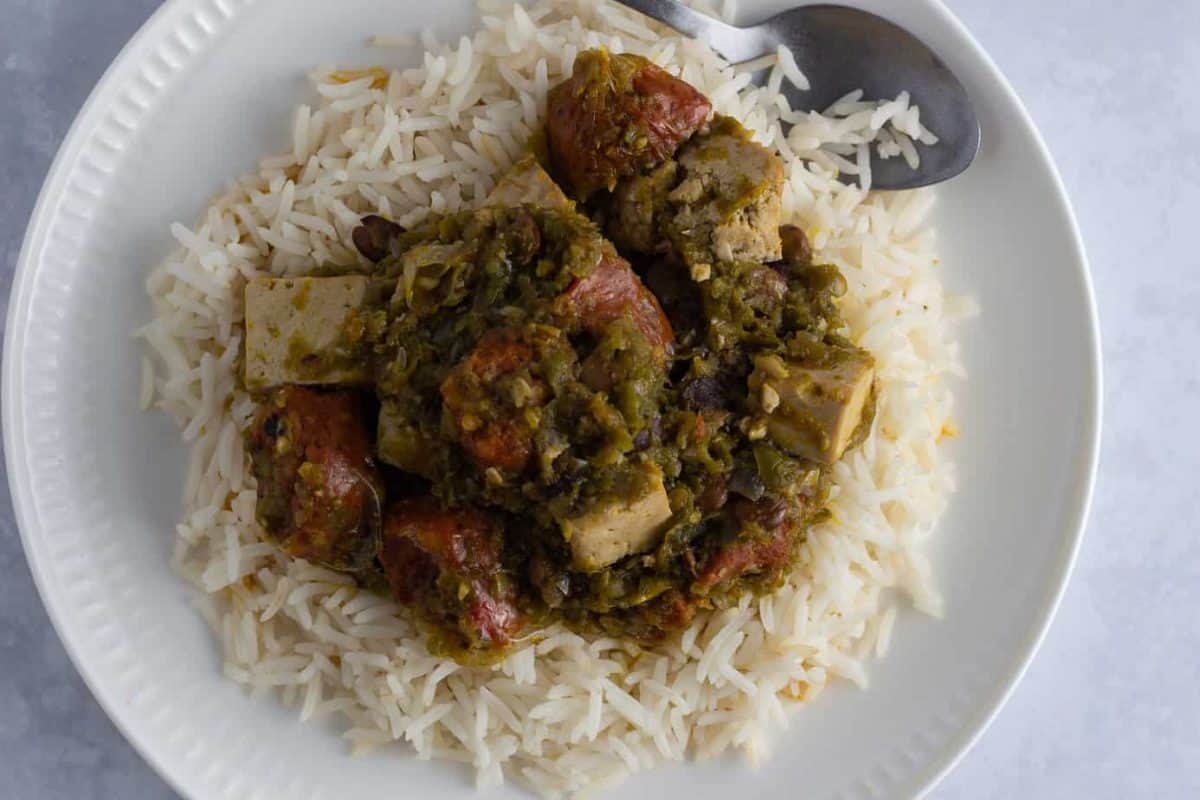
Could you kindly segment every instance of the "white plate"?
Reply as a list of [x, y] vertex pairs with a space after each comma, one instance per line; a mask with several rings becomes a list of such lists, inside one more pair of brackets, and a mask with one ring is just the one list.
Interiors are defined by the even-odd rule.
[[[468, 31], [477, 23], [469, 0], [170, 0], [120, 54], [79, 115], [54, 164], [30, 223], [15, 282], [4, 351], [4, 431], [12, 493], [28, 557], [51, 618], [82, 675], [126, 736], [180, 793], [193, 798], [269, 798], [466, 795], [471, 781], [461, 767], [424, 763], [397, 750], [355, 760], [330, 728], [302, 724], [273, 700], [252, 700], [220, 674], [216, 645], [167, 564], [182, 486], [184, 452], [166, 415], [135, 412], [140, 350], [127, 333], [151, 313], [141, 285], [147, 270], [169, 250], [168, 222], [194, 219], [225, 179], [244, 172], [286, 140], [290, 108], [305, 92], [304, 73], [317, 62], [370, 63], [365, 37], [432, 25], [442, 36]], [[1064, 191], [1042, 141], [1008, 84], [973, 39], [937, 0], [865, 0], [856, 4], [892, 17], [918, 34], [951, 64], [973, 95], [985, 133], [980, 159], [965, 175], [943, 188], [938, 212], [947, 283], [978, 298], [985, 313], [964, 330], [964, 357], [972, 378], [960, 393], [960, 490], [933, 546], [936, 571], [948, 603], [945, 621], [902, 616], [888, 659], [871, 666], [872, 690], [835, 689], [798, 715], [765, 768], [713, 763], [653, 771], [626, 783], [618, 795], [714, 798], [733, 792], [806, 798], [908, 797], [929, 788], [977, 737], [1026, 667], [1052, 616], [1080, 541], [1097, 457], [1100, 389], [1097, 322], [1082, 245]], [[742, 17], [753, 20], [787, 0], [745, 1]]]

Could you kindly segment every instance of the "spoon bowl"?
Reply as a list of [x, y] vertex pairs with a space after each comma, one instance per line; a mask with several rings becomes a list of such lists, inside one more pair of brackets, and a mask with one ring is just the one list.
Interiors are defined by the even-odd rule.
[[[871, 152], [872, 188], [893, 190], [910, 189], [946, 181], [964, 171], [976, 157], [980, 142], [980, 127], [967, 92], [948, 66], [928, 47], [910, 32], [882, 17], [855, 8], [833, 5], [804, 6], [785, 11], [753, 26], [737, 27], [707, 16], [671, 0], [617, 0], [687, 35], [701, 39], [731, 63], [742, 63], [774, 52], [780, 44], [788, 48], [812, 86], [807, 92], [788, 86], [783, 90], [793, 109], [822, 111], [853, 90], [862, 89], [866, 98], [893, 98], [903, 91], [909, 91], [913, 104], [920, 107], [922, 124], [940, 139], [935, 147], [915, 142], [920, 158], [920, 165], [913, 170], [902, 157], [883, 159]], [[842, 179], [854, 182], [858, 176], [844, 175]]]

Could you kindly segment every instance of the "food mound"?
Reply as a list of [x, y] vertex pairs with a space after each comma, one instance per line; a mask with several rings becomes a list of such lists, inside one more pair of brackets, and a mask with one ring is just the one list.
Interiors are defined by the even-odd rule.
[[783, 166], [733, 119], [714, 115], [704, 95], [640, 57], [596, 50], [579, 55], [572, 76], [549, 94], [545, 139], [503, 179], [481, 209], [436, 218], [411, 231], [379, 216], [364, 218], [353, 239], [369, 266], [302, 277], [254, 278], [246, 288], [245, 384], [261, 401], [246, 440], [258, 486], [257, 516], [266, 537], [288, 554], [353, 575], [361, 584], [386, 591], [428, 623], [432, 649], [467, 661], [493, 659], [515, 640], [557, 620], [580, 630], [653, 641], [687, 625], [699, 610], [729, 606], [748, 592], [768, 592], [783, 581], [809, 528], [825, 517], [833, 465], [867, 436], [875, 412], [875, 368], [872, 356], [843, 337], [836, 300], [847, 288], [836, 267], [814, 263], [803, 231], [780, 223]]

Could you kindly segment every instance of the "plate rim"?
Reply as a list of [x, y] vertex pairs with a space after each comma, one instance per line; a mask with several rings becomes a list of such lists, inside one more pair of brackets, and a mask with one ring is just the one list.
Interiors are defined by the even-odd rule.
[[[156, 774], [183, 797], [198, 798], [197, 786], [185, 785], [183, 774], [174, 772], [152, 743], [135, 728], [136, 711], [123, 709], [116, 687], [84, 658], [66, 622], [65, 596], [53, 591], [41, 542], [41, 530], [26, 464], [25, 432], [18, 427], [24, 415], [24, 372], [11, 356], [22, 351], [26, 336], [34, 277], [43, 264], [32, 257], [45, 240], [53, 204], [62, 194], [72, 164], [103, 112], [103, 103], [120, 88], [116, 79], [143, 47], [169, 35], [168, 21], [205, 5], [204, 0], [166, 0], [143, 23], [106, 67], [69, 127], [49, 167], [29, 219], [14, 270], [3, 347], [0, 397], [6, 467], [14, 514], [28, 566], [49, 619], [74, 668], [115, 727]], [[916, 796], [925, 796], [951, 772], [983, 736], [1016, 689], [1045, 640], [1073, 575], [1089, 520], [1099, 464], [1103, 411], [1103, 365], [1100, 322], [1092, 275], [1081, 230], [1067, 189], [1044, 137], [1017, 92], [984, 47], [942, 0], [923, 0], [929, 11], [950, 27], [1018, 111], [1016, 123], [1030, 133], [1040, 165], [1053, 181], [1054, 200], [1066, 219], [1066, 231], [1073, 255], [1071, 266], [1081, 285], [1086, 314], [1087, 384], [1083, 419], [1086, 442], [1079, 452], [1081, 471], [1073, 477], [1073, 500], [1062, 547], [1052, 573], [1054, 578], [1026, 635], [1025, 642], [986, 702], [981, 703], [971, 719], [916, 776]], [[226, 12], [221, 0], [211, 4]], [[247, 6], [258, 0], [243, 0]]]
[[1091, 514], [1101, 449], [1103, 424], [1103, 366], [1102, 333], [1091, 266], [1081, 228], [1063, 178], [1047, 142], [1018, 92], [983, 45], [943, 0], [929, 0], [930, 8], [967, 43], [988, 74], [1018, 111], [1018, 123], [1032, 135], [1037, 157], [1053, 183], [1055, 203], [1060, 206], [1067, 223], [1066, 230], [1074, 256], [1072, 266], [1080, 281], [1086, 305], [1089, 395], [1084, 422], [1087, 433], [1082, 475], [1074, 476], [1075, 510], [1068, 525], [1071, 529], [1056, 566], [1056, 583], [1043, 600], [1040, 616], [1027, 634], [1023, 650], [1009, 667], [1008, 675], [993, 690], [992, 698], [976, 712], [975, 717], [925, 769], [916, 796], [923, 797], [935, 788], [976, 745], [1008, 702], [1039, 652], [1056, 617], [1076, 567]]

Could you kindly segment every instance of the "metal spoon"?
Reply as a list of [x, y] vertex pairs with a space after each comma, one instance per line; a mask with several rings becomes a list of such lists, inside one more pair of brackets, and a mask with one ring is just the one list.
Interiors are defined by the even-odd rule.
[[[966, 91], [950, 70], [928, 47], [906, 30], [878, 16], [858, 9], [831, 5], [804, 6], [780, 13], [757, 25], [743, 28], [730, 25], [670, 0], [616, 0], [622, 4], [708, 44], [730, 63], [741, 63], [774, 52], [781, 43], [791, 50], [799, 67], [811, 82], [811, 91], [800, 91], [785, 84], [784, 90], [793, 109], [822, 111], [852, 90], [862, 89], [866, 98], [892, 99], [905, 90], [910, 91], [913, 103], [920, 106], [922, 124], [940, 139], [932, 148], [916, 142], [921, 163], [915, 171], [900, 156], [884, 160], [872, 151], [872, 187], [876, 189], [909, 189], [945, 181], [969, 167], [978, 152], [981, 131]], [[844, 174], [843, 180], [854, 183], [857, 177]]]

